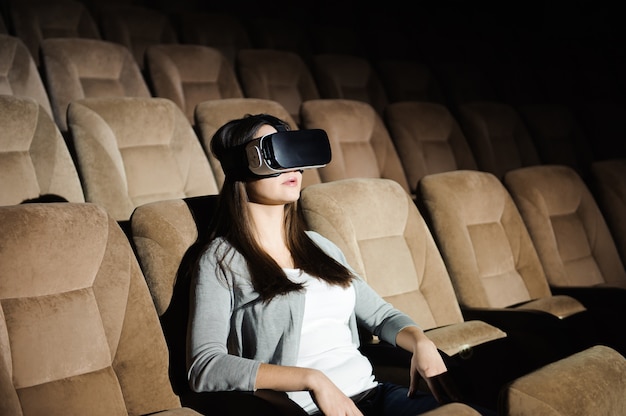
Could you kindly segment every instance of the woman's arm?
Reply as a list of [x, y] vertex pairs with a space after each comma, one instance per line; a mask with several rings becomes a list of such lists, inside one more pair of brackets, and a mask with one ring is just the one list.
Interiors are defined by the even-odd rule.
[[432, 383], [432, 378], [446, 372], [447, 368], [436, 346], [421, 329], [416, 326], [408, 326], [401, 330], [396, 337], [396, 344], [400, 347], [412, 353], [410, 373], [410, 380], [409, 395], [412, 395], [417, 389], [419, 378], [424, 379], [432, 393], [434, 394], [438, 401], [441, 401], [438, 390]]
[[280, 391], [309, 391], [313, 399], [322, 412], [326, 416], [361, 416], [362, 414], [358, 409], [353, 401], [348, 397], [322, 372], [314, 369], [289, 366], [281, 366], [269, 364], [261, 364], [257, 374], [256, 383], [256, 389], [270, 389]]

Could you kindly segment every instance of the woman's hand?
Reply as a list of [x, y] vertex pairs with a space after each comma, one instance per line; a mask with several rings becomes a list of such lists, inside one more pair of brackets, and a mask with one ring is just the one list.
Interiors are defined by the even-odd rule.
[[413, 395], [418, 389], [418, 384], [420, 379], [424, 379], [432, 393], [439, 402], [443, 402], [444, 399], [438, 389], [433, 382], [433, 378], [441, 375], [448, 370], [435, 344], [424, 334], [422, 330], [416, 327], [406, 327], [398, 335], [396, 340], [398, 345], [408, 351], [412, 352], [410, 375], [410, 379], [409, 396]]
[[309, 391], [314, 401], [325, 416], [362, 416], [362, 414], [354, 402], [332, 383], [324, 374], [320, 372], [317, 379], [313, 383], [313, 388]]

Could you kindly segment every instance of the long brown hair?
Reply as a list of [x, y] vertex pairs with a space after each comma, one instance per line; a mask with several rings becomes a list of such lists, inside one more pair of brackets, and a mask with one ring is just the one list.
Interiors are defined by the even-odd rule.
[[[253, 286], [263, 300], [269, 301], [276, 296], [303, 289], [302, 285], [289, 280], [284, 271], [258, 244], [252, 232], [253, 228], [248, 206], [248, 199], [244, 180], [240, 172], [225, 170], [225, 178], [221, 189], [216, 213], [211, 226], [210, 241], [220, 236], [245, 258], [249, 269]], [[328, 255], [313, 242], [306, 233], [305, 222], [297, 201], [285, 205], [284, 211], [286, 242], [294, 260], [294, 266], [329, 283], [345, 287], [349, 285], [353, 275], [348, 269]], [[268, 125], [278, 129], [289, 129], [289, 125], [276, 117], [266, 114], [248, 115], [241, 119], [231, 121], [218, 129], [211, 141], [211, 151], [220, 161], [224, 160], [229, 149], [252, 140], [261, 126]], [[229, 252], [227, 249], [217, 262], [223, 274], [229, 270], [227, 260]]]

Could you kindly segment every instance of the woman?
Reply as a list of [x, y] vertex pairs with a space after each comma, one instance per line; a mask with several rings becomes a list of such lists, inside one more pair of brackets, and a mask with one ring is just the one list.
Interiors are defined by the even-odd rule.
[[[244, 146], [254, 139], [288, 129], [288, 124], [274, 117], [262, 114], [231, 121], [219, 129], [212, 138], [211, 149], [222, 165], [225, 175], [212, 232], [212, 240], [201, 257], [192, 288], [189, 336], [188, 374], [191, 388], [195, 391], [208, 391], [272, 389], [286, 392], [311, 415], [320, 412], [326, 415], [414, 415], [440, 406], [434, 396], [416, 390], [419, 378], [428, 379], [448, 371], [435, 345], [411, 319], [388, 304], [351, 270], [339, 248], [319, 234], [306, 230], [297, 206], [301, 189], [302, 171], [297, 169], [260, 176], [253, 174], [245, 165]], [[357, 322], [384, 340], [412, 352], [411, 369], [411, 384], [409, 388], [375, 381], [370, 361], [358, 351]]]

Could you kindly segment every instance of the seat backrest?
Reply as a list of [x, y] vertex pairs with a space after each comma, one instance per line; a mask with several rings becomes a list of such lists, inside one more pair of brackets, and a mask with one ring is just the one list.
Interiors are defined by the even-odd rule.
[[48, 194], [58, 195], [71, 202], [85, 202], [78, 174], [65, 141], [50, 115], [32, 98], [9, 95], [0, 95], [0, 186], [0, 205], [9, 205], [18, 204], [25, 200]]
[[425, 209], [424, 215], [430, 226], [448, 270], [460, 304], [469, 307], [504, 308], [531, 300], [551, 296], [547, 280], [527, 229], [513, 200], [500, 180], [492, 174], [487, 172], [464, 170], [456, 170], [424, 176], [419, 185], [419, 196]]
[[535, 145], [542, 164], [554, 164], [570, 166], [578, 172], [585, 180], [589, 180], [589, 169], [593, 159], [593, 154], [590, 144], [572, 110], [561, 104], [529, 104], [516, 107], [526, 125]]
[[52, 111], [47, 91], [44, 85], [39, 71], [28, 49], [20, 38], [4, 34], [0, 34], [0, 94], [5, 94], [30, 97], [36, 100], [52, 118]]
[[195, 123], [194, 118], [195, 106], [202, 101], [226, 98], [242, 98], [243, 94], [234, 70], [232, 66], [218, 49], [201, 45], [175, 44], [161, 44], [148, 46], [146, 50], [146, 73], [154, 96], [167, 98], [179, 105], [191, 123]]
[[26, 44], [37, 66], [40, 66], [40, 45], [43, 40], [49, 38], [79, 38], [100, 39], [101, 35], [96, 21], [83, 2], [75, 0], [11, 0], [10, 5], [10, 10], [14, 33]]
[[0, 316], [2, 354], [0, 358], [0, 390], [2, 414], [21, 415], [54, 414], [144, 415], [173, 409], [171, 415], [198, 415], [188, 409], [182, 409], [179, 398], [173, 392], [168, 373], [168, 350], [155, 308], [138, 263], [127, 238], [113, 218], [101, 207], [93, 204], [46, 203], [17, 205], [0, 207], [0, 222], [4, 231], [0, 234], [0, 273], [2, 280], [0, 287], [0, 303], [3, 312]]
[[415, 192], [419, 181], [422, 177], [428, 174], [460, 169], [476, 170], [477, 166], [472, 152], [467, 141], [456, 120], [445, 105], [432, 102], [405, 101], [389, 104], [385, 110], [384, 119], [397, 150], [413, 192]]
[[352, 178], [309, 186], [302, 191], [301, 204], [308, 227], [335, 242], [346, 256], [348, 263], [385, 299], [409, 315], [425, 330], [463, 321], [459, 306], [442, 259], [429, 231], [414, 202], [396, 181], [378, 178]]
[[81, 175], [86, 200], [103, 206], [117, 221], [128, 221], [135, 207], [152, 201], [217, 193], [217, 186], [207, 158], [191, 125], [178, 106], [168, 99], [154, 97], [106, 97], [85, 99], [72, 102], [68, 109], [68, 122], [70, 134], [76, 153], [78, 168]]
[[118, 5], [112, 4], [103, 8], [99, 14], [99, 22], [103, 39], [123, 45], [131, 52], [140, 69], [144, 70], [145, 58], [145, 51], [148, 46], [156, 44], [178, 43], [178, 37], [168, 14], [158, 9], [133, 4], [129, 5]]
[[[298, 126], [285, 107], [276, 101], [256, 98], [231, 98], [233, 99], [210, 100], [197, 104], [195, 112], [196, 128], [200, 137], [201, 142], [209, 160], [215, 177], [219, 186], [223, 185], [224, 175], [220, 163], [210, 150], [210, 143], [213, 136], [218, 129], [229, 121], [241, 118], [248, 114], [258, 114], [263, 113], [272, 115], [288, 123], [292, 130], [297, 130]], [[303, 173], [303, 187], [322, 182], [317, 169], [306, 169]]]
[[186, 355], [186, 344], [180, 340], [186, 340], [187, 326], [179, 323], [188, 321], [190, 285], [194, 264], [208, 240], [209, 223], [217, 206], [217, 194], [183, 199], [172, 199], [152, 202], [137, 207], [131, 217], [131, 235], [138, 259], [162, 324], [171, 353], [170, 358], [171, 378], [174, 390], [178, 393], [188, 390], [185, 359]]
[[381, 116], [388, 101], [387, 95], [378, 74], [368, 59], [364, 57], [345, 54], [327, 54], [318, 54], [313, 57], [312, 72], [318, 87], [321, 98], [344, 99], [363, 101], [370, 104]]
[[241, 49], [238, 54], [236, 64], [236, 71], [245, 96], [251, 98], [258, 98], [276, 101], [286, 108], [293, 119], [300, 125], [300, 106], [304, 101], [321, 98], [311, 71], [301, 56], [292, 51], [269, 49]]
[[563, 165], [543, 165], [516, 169], [505, 174], [504, 182], [519, 209], [529, 231], [550, 284], [554, 286], [573, 286], [620, 285], [626, 287], [626, 272], [620, 258], [614, 241], [600, 209], [587, 185], [573, 168]]
[[591, 189], [606, 220], [615, 242], [623, 264], [626, 264], [626, 159], [620, 158], [596, 161], [591, 164], [591, 181], [592, 185]]
[[518, 112], [510, 105], [505, 103], [489, 101], [480, 101], [461, 105], [459, 109], [459, 122], [471, 147], [479, 169], [493, 174], [500, 180], [506, 171], [524, 166], [537, 165], [540, 161], [536, 148], [526, 126], [523, 122]]
[[538, 416], [567, 416], [577, 414], [591, 416], [618, 415], [626, 413], [626, 364], [626, 359], [618, 351], [603, 345], [596, 345], [549, 364], [537, 370], [516, 379], [502, 388], [500, 412], [510, 416], [522, 416], [530, 414]]
[[178, 14], [175, 19], [179, 34], [181, 43], [209, 46], [220, 50], [234, 69], [235, 65], [236, 55], [240, 49], [247, 49], [252, 47], [248, 32], [242, 21], [236, 14], [215, 12], [184, 12]]
[[392, 103], [406, 101], [424, 101], [445, 104], [446, 102], [442, 89], [429, 66], [425, 63], [407, 59], [381, 59], [374, 62], [374, 66], [385, 91], [388, 101]]
[[363, 177], [392, 179], [399, 183], [405, 191], [410, 193], [410, 188], [403, 167], [384, 122], [371, 105], [361, 101], [337, 99], [321, 99], [305, 101], [301, 108], [302, 128], [321, 128], [327, 132], [331, 144], [332, 161], [326, 166], [318, 170], [323, 183], [340, 179]]
[[137, 64], [127, 48], [122, 45], [102, 40], [70, 38], [64, 39], [57, 38], [42, 40], [42, 64], [44, 68], [44, 79], [49, 95], [52, 106], [55, 121], [62, 132], [67, 132], [67, 109], [70, 102], [89, 97], [127, 96], [132, 97], [150, 97], [150, 92]]

